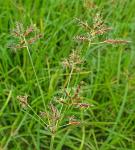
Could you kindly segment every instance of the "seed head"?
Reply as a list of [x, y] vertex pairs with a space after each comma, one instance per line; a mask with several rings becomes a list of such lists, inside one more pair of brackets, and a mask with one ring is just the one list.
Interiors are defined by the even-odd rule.
[[24, 96], [17, 96], [17, 98], [19, 101], [20, 105], [22, 108], [26, 108], [28, 105], [28, 101], [27, 103], [28, 99], [27, 101], [28, 97], [27, 95]]
[[89, 26], [87, 22], [85, 22], [78, 18], [75, 18], [77, 22], [80, 26], [86, 30], [90, 31], [91, 29], [91, 27]]
[[43, 117], [47, 116], [47, 113], [43, 111], [40, 111], [39, 114], [42, 118]]
[[31, 25], [31, 26], [27, 28], [25, 32], [22, 34], [26, 37], [30, 35], [30, 33], [34, 32], [34, 26]]
[[85, 42], [83, 41], [90, 41], [88, 37], [78, 35], [73, 38], [76, 40]]
[[26, 47], [30, 44], [32, 44], [36, 42], [37, 40], [43, 37], [43, 35], [39, 34], [38, 33], [35, 37], [35, 29], [34, 25], [32, 25], [28, 27], [25, 29], [22, 23], [17, 22], [15, 28], [12, 32], [12, 34], [16, 39], [17, 37], [17, 42], [10, 46], [8, 47], [14, 49], [15, 53], [16, 51], [16, 49], [21, 49]]
[[113, 44], [126, 44], [131, 42], [132, 41], [120, 40], [108, 39], [109, 40], [105, 40], [104, 43]]
[[52, 122], [56, 122], [60, 117], [60, 114], [57, 108], [51, 103], [49, 109], [50, 107], [51, 112], [50, 117], [52, 120]]
[[72, 51], [72, 52], [69, 56], [68, 58], [64, 59], [63, 58], [62, 64], [64, 67], [71, 68], [74, 66], [74, 68], [79, 65], [82, 64], [83, 61], [80, 56], [78, 52], [79, 51]]

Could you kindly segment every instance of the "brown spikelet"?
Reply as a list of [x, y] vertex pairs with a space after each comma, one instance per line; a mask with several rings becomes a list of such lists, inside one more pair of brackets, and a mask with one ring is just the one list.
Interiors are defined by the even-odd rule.
[[18, 99], [20, 104], [22, 108], [24, 108], [28, 106], [28, 101], [27, 103], [28, 96], [27, 95], [25, 96], [17, 96], [17, 100]]
[[34, 28], [35, 27], [31, 26], [28, 28], [27, 29], [24, 33], [23, 35], [26, 37], [27, 36], [34, 31]]
[[109, 40], [105, 40], [104, 43], [113, 44], [126, 44], [131, 42], [132, 41], [120, 40], [108, 39]]
[[74, 37], [75, 40], [82, 41], [89, 41], [89, 38], [88, 38], [84, 36], [82, 36], [78, 35]]
[[65, 57], [62, 61], [62, 63], [63, 67], [67, 68], [71, 68], [70, 69], [74, 66], [74, 68], [79, 67], [80, 63], [81, 65], [83, 61], [81, 57], [80, 56], [79, 52], [76, 50], [77, 51], [73, 50], [71, 54], [70, 54], [68, 58], [65, 59]]
[[74, 65], [78, 65], [82, 63], [83, 61], [80, 56], [79, 52], [78, 51], [74, 51], [74, 49], [70, 55], [69, 54], [69, 59], [68, 60], [71, 66], [74, 64]]
[[34, 25], [29, 27], [26, 29], [24, 27], [22, 23], [17, 22], [14, 30], [11, 32], [12, 36], [14, 36], [17, 40], [15, 44], [13, 45], [11, 45], [8, 47], [14, 49], [14, 53], [15, 51], [16, 53], [17, 49], [21, 49], [26, 47], [29, 45], [27, 44], [32, 44], [38, 40], [39, 39], [43, 37], [43, 35], [41, 34], [39, 34], [33, 37], [34, 36], [29, 34], [35, 32], [34, 30], [34, 28], [35, 30]]
[[12, 45], [7, 48], [18, 49], [26, 48], [26, 46], [24, 45], [20, 46], [22, 45]]
[[54, 122], [59, 119], [60, 115], [58, 109], [52, 104], [50, 104], [50, 109], [52, 113], [51, 117], [53, 122]]
[[65, 90], [66, 95], [68, 98], [72, 98], [71, 97], [67, 90]]
[[13, 31], [12, 31], [11, 35], [15, 37], [20, 37], [20, 33], [19, 33], [15, 30]]
[[20, 41], [20, 45], [22, 45], [26, 43], [24, 42], [26, 41], [22, 40]]
[[42, 111], [40, 111], [39, 114], [42, 118], [43, 117], [47, 116], [47, 113]]
[[94, 34], [97, 35], [101, 35], [105, 33], [106, 33], [112, 29], [108, 27], [109, 28], [105, 28], [98, 30], [94, 31]]
[[98, 30], [103, 28], [104, 24], [103, 20], [100, 13], [96, 13], [96, 14], [93, 19], [93, 29], [95, 30], [99, 29]]
[[26, 41], [29, 43], [27, 44], [31, 44], [38, 40], [39, 38], [44, 37], [40, 34], [36, 36], [35, 37], [30, 39], [31, 40]]
[[67, 124], [72, 125], [79, 125], [81, 123], [78, 121], [71, 121]]
[[84, 83], [82, 80], [79, 85], [78, 83], [78, 85], [73, 96], [72, 95], [72, 100], [80, 100], [79, 93], [80, 95], [81, 89], [81, 88]]
[[70, 68], [70, 64], [68, 60], [69, 59], [64, 58], [61, 63], [64, 68], [67, 68], [65, 67]]
[[80, 123], [80, 121], [77, 121], [75, 118], [75, 116], [70, 116], [69, 119], [68, 125], [79, 125]]
[[60, 99], [58, 102], [63, 104], [67, 105], [69, 104], [65, 102], [65, 101]]
[[16, 29], [15, 27], [14, 32], [18, 33], [19, 37], [20, 36], [23, 34], [24, 30], [23, 24], [20, 22], [16, 22]]
[[57, 121], [60, 119], [60, 113], [56, 107], [55, 107], [51, 102], [49, 106], [50, 112], [46, 115], [48, 116], [50, 121], [49, 126], [48, 126], [51, 132], [54, 133], [56, 132]]
[[79, 108], [85, 108], [83, 109], [87, 108], [92, 107], [95, 105], [84, 103], [73, 103], [73, 105], [77, 106]]
[[81, 88], [81, 84], [79, 84], [72, 98], [73, 99], [74, 99], [78, 98]]
[[36, 40], [35, 36], [34, 38], [32, 38], [29, 40], [28, 41], [29, 44], [31, 44], [35, 42]]
[[81, 20], [77, 18], [75, 18], [79, 25], [85, 29], [87, 30], [91, 30], [91, 28], [88, 24], [88, 23]]

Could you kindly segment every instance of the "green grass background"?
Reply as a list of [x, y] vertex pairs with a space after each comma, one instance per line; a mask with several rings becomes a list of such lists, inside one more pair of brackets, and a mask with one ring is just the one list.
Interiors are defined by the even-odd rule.
[[117, 46], [113, 45], [97, 45], [89, 47], [85, 44], [78, 44], [74, 42], [73, 37], [81, 32], [81, 29], [75, 24], [74, 19], [76, 17], [90, 22], [92, 16], [92, 12], [91, 8], [87, 9], [84, 5], [84, 0], [0, 0], [0, 150], [21, 150], [25, 149], [32, 150], [48, 150], [50, 143], [50, 136], [46, 130], [41, 125], [39, 120], [37, 120], [28, 114], [20, 110], [19, 104], [16, 99], [16, 95], [24, 95], [26, 92], [30, 97], [29, 103], [35, 111], [43, 110], [42, 102], [40, 93], [38, 89], [31, 65], [24, 56], [22, 50], [20, 50], [15, 54], [8, 48], [8, 44], [13, 42], [9, 31], [14, 27], [16, 21], [21, 21], [26, 26], [32, 23], [36, 24], [40, 31], [44, 34], [44, 38], [34, 44], [31, 48], [32, 57], [37, 74], [44, 93], [46, 103], [50, 101], [59, 91], [64, 82], [62, 69], [60, 63], [61, 59], [68, 56], [72, 49], [76, 48], [82, 49], [86, 60], [85, 69], [88, 73], [74, 76], [69, 86], [73, 87], [80, 81], [84, 79], [87, 84], [84, 90], [88, 104], [92, 99], [96, 105], [92, 109], [88, 109], [84, 114], [85, 122], [85, 126], [70, 127], [59, 130], [54, 142], [54, 150], [78, 150], [82, 142], [83, 144], [82, 150], [135, 150], [135, 64], [135, 51], [134, 47], [135, 33], [135, 0], [96, 0], [94, 1], [98, 8], [102, 13], [106, 23], [114, 29], [108, 34], [108, 38], [118, 38], [131, 40], [133, 42], [128, 45], [121, 45]]

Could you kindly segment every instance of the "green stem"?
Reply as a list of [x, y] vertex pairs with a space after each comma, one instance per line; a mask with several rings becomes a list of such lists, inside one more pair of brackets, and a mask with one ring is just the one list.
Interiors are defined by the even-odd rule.
[[54, 141], [55, 135], [53, 134], [52, 133], [50, 145], [50, 150], [55, 150], [53, 149], [54, 145]]
[[[83, 124], [82, 129], [82, 137], [81, 144], [79, 150], [83, 150], [83, 148], [85, 140], [85, 126]], [[83, 122], [83, 110], [81, 110], [81, 122]]]
[[24, 49], [23, 54], [23, 69], [26, 70], [27, 62], [27, 57], [26, 53], [27, 53]]
[[67, 85], [67, 89], [68, 88], [71, 80], [74, 69], [74, 65], [73, 65], [70, 73]]
[[[69, 76], [67, 84], [67, 88], [68, 88], [71, 80], [74, 69], [74, 65], [73, 65]], [[63, 103], [60, 109], [60, 114], [61, 114], [63, 107]]]
[[[57, 128], [59, 123], [60, 123], [64, 116], [65, 112], [62, 113], [63, 105], [63, 103], [60, 108], [60, 112], [59, 110], [60, 116], [62, 116], [60, 120], [58, 120], [56, 124], [56, 128]], [[67, 88], [68, 88], [71, 80], [74, 69], [74, 65], [73, 65], [69, 76], [68, 81], [66, 84], [67, 84]], [[66, 86], [65, 84], [64, 89]], [[68, 105], [68, 107], [69, 107], [69, 106]], [[65, 108], [65, 110], [66, 110], [66, 109]]]
[[72, 75], [74, 70], [74, 64], [71, 69], [71, 71], [67, 80], [64, 86], [64, 89], [67, 85], [67, 89], [71, 80]]
[[47, 128], [48, 124], [36, 113], [30, 105], [27, 106], [32, 110], [32, 111], [38, 119], [42, 121], [46, 126]]
[[39, 89], [43, 102], [43, 104], [46, 111], [46, 108], [44, 96], [42, 89], [40, 85], [39, 80], [37, 76], [37, 75], [33, 62], [30, 52], [27, 41], [26, 40], [24, 36], [24, 42], [25, 40], [26, 47], [30, 60], [33, 70], [37, 83]]
[[[26, 37], [23, 37], [25, 42], [26, 47], [28, 54], [28, 55], [30, 59], [30, 60], [33, 70], [36, 80], [39, 90], [39, 92], [40, 92], [43, 103], [45, 110], [46, 113], [47, 111], [46, 104], [45, 103], [44, 94], [42, 88], [41, 88], [39, 80], [35, 69], [33, 61], [31, 55], [27, 41], [25, 38]], [[51, 122], [49, 120], [49, 116], [47, 115], [48, 122]]]
[[121, 71], [121, 65], [122, 53], [123, 52], [121, 48], [119, 55], [118, 61], [118, 65], [117, 78], [117, 84], [119, 84]]

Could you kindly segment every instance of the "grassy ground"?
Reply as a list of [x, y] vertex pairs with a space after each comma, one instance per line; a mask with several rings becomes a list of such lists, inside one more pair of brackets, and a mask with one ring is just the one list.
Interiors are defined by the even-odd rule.
[[[91, 5], [87, 6], [83, 0], [5, 0], [0, 2], [0, 88], [0, 150], [8, 149], [11, 150], [21, 150], [25, 149], [32, 150], [46, 150], [51, 149], [50, 144], [52, 141], [53, 146], [52, 150], [135, 150], [135, 75], [135, 53], [134, 49], [135, 31], [135, 18], [134, 16], [135, 0], [95, 0], [98, 10], [102, 12], [105, 23], [114, 29], [106, 36], [109, 38], [129, 39], [133, 43], [126, 45], [99, 45], [91, 46], [81, 43], [76, 43], [72, 38], [83, 31], [75, 24], [74, 17], [91, 22], [92, 14], [96, 13], [96, 10], [92, 10]], [[60, 129], [53, 140], [47, 130], [41, 125], [41, 121], [29, 109], [26, 111], [21, 109], [16, 98], [19, 95], [25, 95], [25, 93], [29, 95], [29, 103], [34, 111], [38, 113], [40, 110], [44, 111], [42, 96], [44, 98], [46, 105], [59, 93], [61, 88], [63, 88], [65, 81], [69, 76], [70, 72], [64, 73], [60, 63], [63, 57], [67, 57], [74, 48], [82, 50], [86, 62], [81, 67], [85, 69], [80, 73], [73, 74], [69, 87], [74, 88], [81, 80], [85, 81], [85, 87], [83, 90], [87, 103], [93, 103], [94, 107], [87, 109], [84, 113], [74, 112], [70, 113], [81, 116], [83, 123], [77, 126], [70, 126]], [[33, 45], [30, 49], [38, 79], [44, 95], [41, 95], [32, 67], [25, 49], [18, 50], [17, 54], [12, 52], [7, 46], [13, 42], [10, 33], [14, 26], [16, 21], [21, 21], [26, 26], [32, 23], [37, 25], [44, 37]]]

